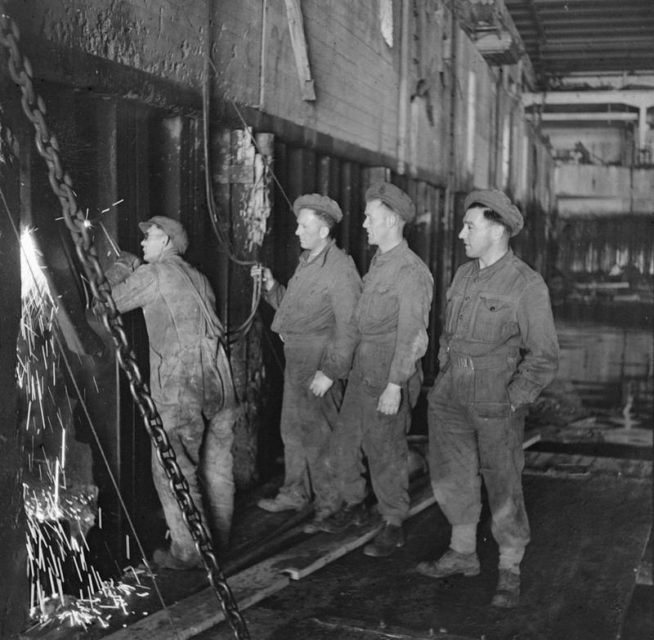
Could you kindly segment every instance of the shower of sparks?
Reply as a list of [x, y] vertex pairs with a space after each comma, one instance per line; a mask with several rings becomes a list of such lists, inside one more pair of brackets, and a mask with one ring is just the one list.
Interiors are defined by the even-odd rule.
[[23, 304], [29, 307], [35, 304], [40, 303], [43, 296], [50, 297], [46, 279], [43, 272], [44, 268], [41, 263], [41, 258], [42, 254], [38, 249], [34, 240], [32, 229], [25, 229], [21, 236], [21, 296], [23, 300]]
[[[125, 569], [125, 578], [136, 582], [135, 585], [102, 578], [88, 560], [86, 542], [82, 536], [82, 544], [65, 524], [79, 522], [93, 517], [90, 506], [95, 500], [95, 492], [63, 495], [58, 504], [47, 486], [37, 491], [25, 485], [24, 489], [27, 520], [27, 542], [28, 570], [31, 581], [30, 600], [30, 616], [40, 625], [51, 623], [60, 624], [65, 623], [86, 628], [95, 623], [105, 628], [113, 612], [129, 615], [131, 598], [148, 596], [149, 590], [140, 581], [136, 570], [132, 566]], [[72, 585], [71, 575], [74, 569], [76, 585]], [[76, 592], [76, 596], [69, 594], [73, 586]]]
[[[102, 528], [102, 516], [97, 504], [98, 487], [68, 481], [67, 448], [74, 439], [68, 431], [73, 419], [73, 407], [64, 377], [59, 370], [61, 354], [54, 338], [56, 331], [56, 301], [52, 296], [32, 230], [24, 230], [21, 239], [22, 316], [18, 342], [16, 374], [23, 408], [24, 470], [23, 496], [26, 516], [27, 571], [30, 579], [30, 617], [37, 626], [62, 625], [86, 628], [92, 625], [107, 627], [111, 616], [130, 614], [130, 600], [148, 595], [148, 588], [142, 585], [133, 567], [124, 573], [124, 581], [105, 580], [92, 565], [85, 536], [94, 525]], [[84, 225], [91, 226], [88, 213]], [[95, 390], [100, 393], [94, 378]]]

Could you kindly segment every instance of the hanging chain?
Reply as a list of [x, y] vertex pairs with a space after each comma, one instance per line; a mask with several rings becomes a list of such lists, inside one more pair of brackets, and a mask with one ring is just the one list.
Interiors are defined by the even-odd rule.
[[18, 46], [19, 32], [17, 25], [7, 14], [4, 0], [0, 0], [0, 43], [8, 52], [8, 68], [11, 79], [20, 86], [23, 111], [35, 128], [35, 145], [47, 164], [49, 181], [52, 190], [59, 200], [64, 219], [76, 248], [76, 252], [95, 299], [101, 302], [101, 321], [113, 339], [118, 361], [128, 379], [131, 392], [169, 481], [190, 533], [201, 556], [210, 582], [237, 640], [250, 640], [248, 630], [216, 558], [211, 541], [204, 526], [199, 512], [191, 497], [188, 484], [178, 464], [161, 419], [139, 369], [125, 332], [123, 323], [97, 255], [89, 228], [85, 223], [85, 216], [78, 207], [70, 176], [63, 168], [56, 136], [49, 131], [45, 118], [46, 108], [42, 97], [35, 92], [31, 64], [21, 53]]

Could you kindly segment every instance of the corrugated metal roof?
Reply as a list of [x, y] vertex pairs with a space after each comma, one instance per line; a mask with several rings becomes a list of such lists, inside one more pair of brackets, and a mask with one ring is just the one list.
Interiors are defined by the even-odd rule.
[[576, 74], [654, 72], [654, 0], [503, 0], [520, 34], [542, 88], [556, 84], [558, 78]]

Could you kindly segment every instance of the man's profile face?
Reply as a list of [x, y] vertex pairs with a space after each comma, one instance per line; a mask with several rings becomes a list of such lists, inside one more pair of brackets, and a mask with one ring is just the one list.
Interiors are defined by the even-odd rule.
[[369, 245], [378, 245], [384, 242], [388, 235], [389, 231], [389, 226], [387, 222], [388, 215], [392, 215], [381, 201], [377, 199], [373, 199], [366, 204], [365, 212], [365, 218], [363, 223], [363, 227], [367, 232]]
[[462, 229], [458, 236], [463, 241], [467, 258], [483, 258], [494, 245], [497, 232], [495, 223], [485, 218], [483, 214], [484, 209], [480, 207], [474, 207], [467, 210], [464, 217]]
[[297, 225], [296, 234], [299, 238], [302, 249], [312, 251], [319, 248], [328, 234], [328, 231], [323, 231], [326, 227], [322, 220], [310, 209], [301, 208], [297, 220]]
[[169, 237], [162, 229], [156, 226], [152, 225], [145, 232], [145, 236], [141, 243], [143, 250], [143, 260], [148, 263], [155, 262], [160, 259], [169, 242]]

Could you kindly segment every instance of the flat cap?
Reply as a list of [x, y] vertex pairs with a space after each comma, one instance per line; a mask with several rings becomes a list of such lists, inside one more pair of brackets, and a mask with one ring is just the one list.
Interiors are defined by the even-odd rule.
[[367, 190], [365, 196], [366, 203], [376, 199], [381, 201], [390, 208], [406, 222], [411, 222], [415, 219], [416, 212], [414, 204], [410, 197], [402, 190], [390, 183], [386, 182], [378, 182], [370, 186]]
[[484, 205], [498, 214], [511, 230], [511, 237], [515, 236], [522, 230], [524, 223], [523, 217], [519, 210], [511, 201], [505, 193], [497, 189], [473, 190], [466, 198], [464, 202], [464, 209], [466, 210], [476, 203]]
[[170, 239], [173, 246], [180, 255], [185, 253], [189, 243], [186, 231], [180, 222], [171, 218], [164, 216], [155, 216], [146, 221], [138, 224], [140, 229], [144, 234], [150, 226], [156, 226], [163, 230]]
[[342, 220], [343, 215], [339, 205], [332, 199], [324, 195], [313, 193], [315, 194], [307, 194], [299, 196], [293, 203], [293, 210], [297, 218], [302, 209], [310, 209], [314, 211], [319, 212], [327, 216], [337, 223]]

